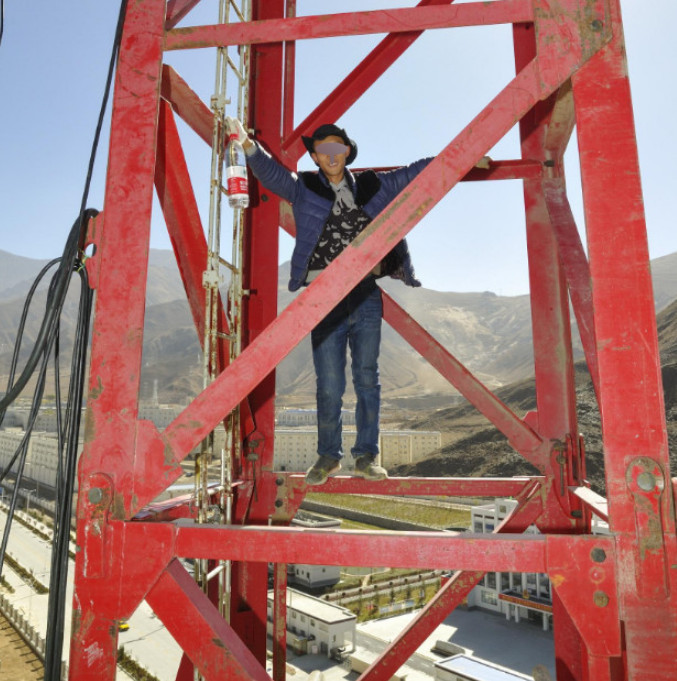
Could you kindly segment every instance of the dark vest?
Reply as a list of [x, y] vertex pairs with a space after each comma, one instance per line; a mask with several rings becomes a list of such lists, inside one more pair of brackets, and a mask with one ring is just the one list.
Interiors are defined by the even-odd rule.
[[[416, 280], [414, 276], [409, 276], [409, 271], [405, 271], [411, 269], [410, 258], [406, 242], [403, 238], [386, 256], [382, 261], [381, 273], [378, 277], [389, 276], [401, 280], [409, 285], [420, 286], [420, 282]], [[381, 187], [381, 182], [376, 172], [372, 170], [366, 170], [353, 175], [355, 182], [355, 189], [354, 193], [357, 206], [361, 209], [374, 197]], [[318, 173], [310, 171], [299, 172], [307, 188], [319, 196], [333, 203], [335, 199], [335, 194], [333, 189], [322, 182]]]

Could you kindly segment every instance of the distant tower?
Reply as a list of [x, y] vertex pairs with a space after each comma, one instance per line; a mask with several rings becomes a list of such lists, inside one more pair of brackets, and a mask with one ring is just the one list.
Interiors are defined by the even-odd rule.
[[158, 391], [158, 379], [154, 379], [153, 386], [152, 404], [155, 406], [159, 406]]

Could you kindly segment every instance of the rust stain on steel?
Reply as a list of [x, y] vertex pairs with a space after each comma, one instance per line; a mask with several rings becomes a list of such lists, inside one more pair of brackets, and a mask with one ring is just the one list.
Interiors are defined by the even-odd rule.
[[559, 588], [562, 584], [566, 582], [565, 575], [557, 573], [559, 574], [551, 574], [550, 579], [555, 589]]
[[100, 376], [96, 376], [96, 385], [90, 391], [90, 399], [95, 400], [99, 398], [102, 393], [104, 389], [102, 384], [102, 380]]
[[113, 518], [120, 520], [124, 520], [126, 517], [124, 502], [124, 495], [117, 493], [113, 495], [112, 514]]
[[646, 515], [646, 520], [645, 531], [639, 534], [639, 547], [641, 560], [645, 560], [648, 553], [657, 553], [662, 554], [663, 548], [663, 528], [659, 517], [655, 512], [650, 502], [645, 499], [637, 499], [637, 507], [639, 511], [643, 511]]
[[172, 448], [169, 443], [165, 443], [163, 451], [164, 453], [164, 462], [166, 467], [164, 472], [166, 477], [170, 471], [175, 470], [180, 467], [180, 463], [177, 461]]
[[[77, 634], [80, 630], [82, 626], [82, 610], [79, 608], [74, 608], [72, 616], [72, 633], [73, 635]], [[78, 550], [81, 547], [77, 547]]]
[[95, 439], [96, 429], [94, 419], [91, 414], [88, 410], [85, 416], [84, 437], [84, 442], [87, 443], [92, 441]]

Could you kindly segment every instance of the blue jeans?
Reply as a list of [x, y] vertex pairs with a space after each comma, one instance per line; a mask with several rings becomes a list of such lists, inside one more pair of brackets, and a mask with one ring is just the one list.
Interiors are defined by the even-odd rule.
[[342, 426], [341, 412], [346, 384], [345, 375], [347, 347], [350, 346], [353, 384], [356, 396], [356, 418], [357, 438], [351, 453], [356, 458], [363, 455], [378, 456], [380, 393], [378, 363], [381, 335], [382, 303], [381, 292], [373, 277], [369, 276], [356, 287], [313, 329], [311, 336], [317, 388], [318, 454], [339, 459], [343, 457], [341, 440]]

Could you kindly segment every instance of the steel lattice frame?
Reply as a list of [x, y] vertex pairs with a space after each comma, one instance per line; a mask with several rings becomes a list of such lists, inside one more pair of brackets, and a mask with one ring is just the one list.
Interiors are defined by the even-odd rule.
[[[372, 681], [388, 679], [488, 570], [548, 573], [552, 582], [557, 677], [558, 681], [672, 679], [677, 645], [677, 561], [674, 502], [675, 481], [671, 479], [647, 244], [619, 0], [502, 0], [454, 5], [452, 0], [425, 0], [408, 9], [294, 18], [292, 0], [255, 0], [251, 23], [177, 29], [173, 28], [200, 0], [138, 0], [128, 6], [117, 74], [104, 214], [89, 232], [97, 254], [87, 262], [97, 294], [85, 447], [80, 464], [74, 615], [70, 679], [115, 679], [118, 619], [128, 618], [145, 598], [186, 653], [176, 678], [192, 680], [193, 664], [206, 679], [265, 679], [267, 563], [368, 564], [373, 555], [390, 556], [390, 566], [459, 569], [421, 614], [360, 678]], [[376, 483], [340, 477], [330, 480], [322, 491], [375, 494], [513, 496], [519, 500], [515, 511], [492, 536], [307, 530], [286, 527], [306, 493], [303, 476], [273, 471], [273, 368], [351, 288], [461, 180], [511, 179], [524, 180], [538, 411], [520, 420], [386, 295], [384, 318], [505, 434], [514, 448], [540, 470], [540, 477], [505, 479], [392, 479]], [[181, 78], [162, 62], [164, 50], [247, 43], [252, 44], [251, 126], [269, 149], [291, 168], [303, 152], [300, 136], [321, 122], [337, 119], [426, 28], [513, 23], [516, 76], [322, 275], [277, 317], [277, 248], [279, 224], [293, 233], [288, 209], [269, 193], [249, 209], [245, 263], [245, 350], [162, 432], [137, 416], [153, 184], [158, 193], [197, 327], [202, 324], [202, 278], [206, 246], [175, 122], [176, 114], [210, 144], [212, 115]], [[250, 434], [242, 450], [258, 452], [256, 462], [241, 462], [235, 506], [236, 526], [195, 525], [186, 506], [143, 520], [140, 511], [181, 474], [180, 462], [237, 404], [246, 403]], [[387, 37], [297, 129], [292, 126], [294, 40], [366, 33], [388, 33]], [[585, 458], [577, 433], [568, 299], [574, 308], [601, 409], [611, 537], [590, 536], [590, 513], [605, 515], [605, 505], [585, 487]], [[225, 621], [177, 560], [178, 556], [234, 560], [231, 621]], [[562, 158], [575, 123], [579, 142], [588, 246], [587, 260], [565, 195]], [[475, 170], [476, 163], [518, 120], [521, 126], [522, 158]], [[276, 569], [274, 678], [284, 679], [284, 569]], [[520, 534], [534, 522], [542, 535]]]

